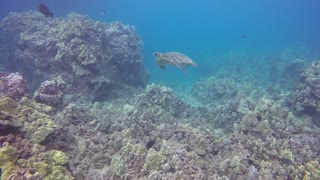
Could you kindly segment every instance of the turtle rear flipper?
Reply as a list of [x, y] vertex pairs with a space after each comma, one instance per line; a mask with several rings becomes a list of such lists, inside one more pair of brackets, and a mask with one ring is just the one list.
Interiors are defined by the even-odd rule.
[[167, 68], [163, 65], [159, 65], [161, 69], [165, 69]]

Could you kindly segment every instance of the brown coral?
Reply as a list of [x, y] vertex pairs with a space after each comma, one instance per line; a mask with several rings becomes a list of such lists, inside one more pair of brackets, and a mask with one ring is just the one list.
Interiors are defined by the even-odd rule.
[[39, 88], [36, 91], [34, 95], [34, 97], [35, 101], [41, 103], [46, 104], [51, 106], [56, 107], [62, 104], [63, 92], [64, 91], [62, 91], [65, 86], [65, 82], [60, 78], [62, 77], [58, 77], [51, 81], [47, 81], [43, 82]]

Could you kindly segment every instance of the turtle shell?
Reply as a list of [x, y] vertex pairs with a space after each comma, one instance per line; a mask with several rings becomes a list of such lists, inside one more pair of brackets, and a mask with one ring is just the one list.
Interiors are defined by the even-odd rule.
[[165, 53], [162, 57], [162, 59], [164, 59], [167, 63], [174, 62], [172, 63], [176, 64], [183, 66], [188, 65], [193, 65], [194, 63], [190, 58], [183, 54], [178, 52], [167, 52], [169, 53]]

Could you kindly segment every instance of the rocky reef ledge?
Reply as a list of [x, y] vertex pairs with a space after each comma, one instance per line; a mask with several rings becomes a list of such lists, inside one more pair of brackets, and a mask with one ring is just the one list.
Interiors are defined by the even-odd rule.
[[[146, 85], [148, 78], [141, 54], [141, 50], [142, 42], [135, 30], [132, 26], [125, 25], [119, 22], [106, 23], [96, 22], [87, 17], [73, 13], [69, 14], [66, 18], [45, 18], [42, 14], [32, 11], [22, 13], [13, 13], [0, 22], [0, 42], [2, 67], [9, 72], [19, 72], [30, 84], [30, 89], [32, 94], [40, 86], [44, 89], [44, 81], [56, 81], [51, 83], [50, 87], [43, 91], [40, 90], [37, 98], [40, 102], [52, 105], [58, 105], [63, 94], [65, 97], [61, 103], [67, 103], [76, 93], [80, 96], [84, 96], [93, 101], [101, 101], [115, 97], [135, 88], [143, 87]], [[59, 79], [60, 85], [56, 80]]]

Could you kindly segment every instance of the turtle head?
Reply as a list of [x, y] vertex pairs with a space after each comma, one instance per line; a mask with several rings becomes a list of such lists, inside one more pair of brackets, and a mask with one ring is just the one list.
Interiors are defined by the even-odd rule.
[[158, 52], [154, 52], [153, 55], [154, 57], [159, 58], [163, 55], [162, 53]]
[[164, 56], [162, 53], [158, 52], [154, 52], [153, 55], [156, 59], [157, 64], [159, 65], [161, 69], [165, 69], [163, 56]]

